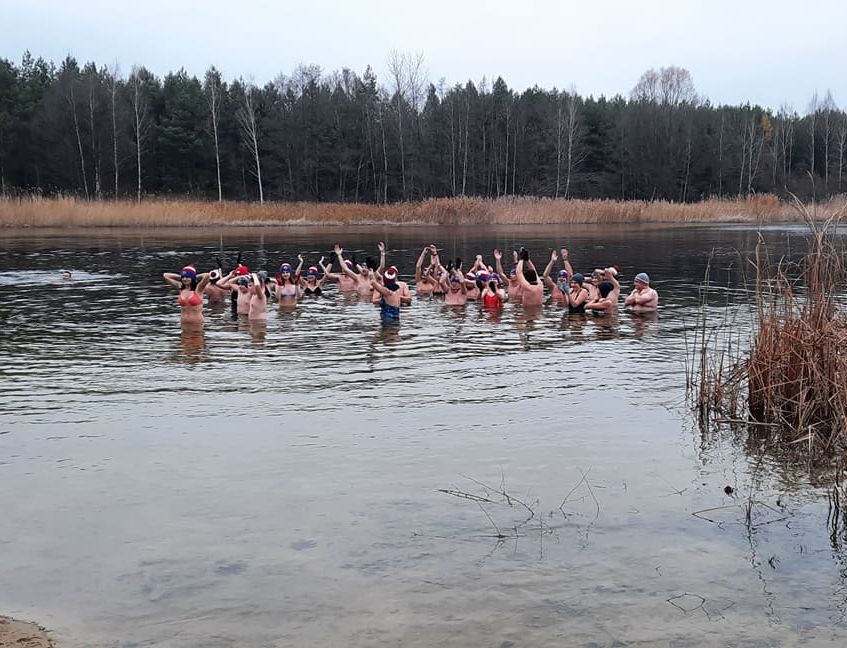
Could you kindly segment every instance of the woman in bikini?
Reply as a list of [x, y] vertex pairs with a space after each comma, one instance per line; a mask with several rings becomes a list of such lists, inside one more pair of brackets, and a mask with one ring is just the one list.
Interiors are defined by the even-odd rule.
[[312, 296], [317, 297], [322, 295], [322, 289], [323, 285], [327, 279], [327, 273], [320, 277], [318, 266], [324, 267], [323, 265], [324, 257], [321, 257], [317, 266], [310, 266], [304, 279], [301, 280], [302, 295], [307, 296]]
[[280, 267], [276, 280], [275, 293], [280, 307], [295, 305], [297, 300], [301, 297], [300, 284], [300, 272], [303, 262], [302, 256], [298, 255], [299, 263], [296, 273], [290, 263], [282, 263]]
[[589, 291], [583, 286], [584, 280], [584, 276], [580, 273], [575, 273], [570, 280], [570, 290], [567, 297], [568, 314], [578, 314], [585, 313], [585, 306], [589, 299]]
[[178, 303], [181, 308], [181, 324], [186, 325], [202, 325], [204, 320], [202, 309], [203, 303], [203, 294], [208, 283], [209, 279], [207, 274], [203, 274], [198, 277], [195, 267], [191, 265], [186, 265], [179, 274], [175, 273], [163, 273], [164, 280], [171, 286], [179, 290]]

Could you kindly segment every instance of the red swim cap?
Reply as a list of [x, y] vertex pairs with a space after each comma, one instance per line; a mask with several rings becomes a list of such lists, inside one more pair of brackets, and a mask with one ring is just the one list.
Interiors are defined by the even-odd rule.
[[247, 266], [243, 264], [239, 264], [236, 268], [234, 273], [238, 276], [245, 276], [249, 274], [249, 270]]
[[397, 268], [394, 266], [390, 266], [385, 272], [383, 276], [386, 281], [392, 282], [396, 281], [397, 275]]

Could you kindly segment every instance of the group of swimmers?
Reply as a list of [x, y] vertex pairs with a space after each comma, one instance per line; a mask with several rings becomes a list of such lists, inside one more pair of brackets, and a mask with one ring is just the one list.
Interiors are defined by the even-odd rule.
[[[230, 297], [233, 312], [255, 321], [267, 320], [268, 301], [273, 296], [281, 307], [292, 307], [303, 297], [321, 295], [327, 282], [337, 283], [340, 291], [359, 294], [380, 306], [380, 318], [387, 323], [399, 322], [401, 307], [412, 303], [412, 296], [408, 283], [400, 280], [396, 266], [386, 266], [385, 243], [379, 242], [379, 261], [369, 256], [362, 265], [344, 257], [344, 249], [336, 244], [333, 254], [341, 271], [332, 272], [332, 263], [325, 265], [323, 257], [303, 274], [304, 258], [299, 254], [296, 268], [289, 263], [282, 263], [273, 278], [264, 270], [252, 271], [239, 260], [232, 270], [224, 271], [219, 260], [217, 268], [205, 273], [198, 273], [195, 266], [187, 265], [178, 273], [163, 273], [165, 281], [179, 291], [182, 324], [203, 324], [204, 294], [210, 304], [222, 304]], [[617, 310], [620, 298], [619, 268], [616, 264], [593, 270], [588, 276], [573, 271], [567, 249], [553, 250], [544, 271], [540, 276], [526, 249], [513, 252], [513, 268], [507, 273], [503, 266], [503, 253], [493, 250], [494, 265], [487, 265], [482, 255], [477, 255], [471, 267], [466, 269], [458, 258], [443, 265], [436, 245], [427, 245], [421, 252], [415, 267], [414, 287], [418, 297], [443, 296], [446, 305], [460, 306], [472, 302], [480, 302], [485, 309], [499, 310], [506, 301], [522, 304], [526, 308], [540, 307], [545, 301], [561, 305], [571, 314], [590, 312], [597, 315], [609, 314]], [[634, 278], [633, 289], [624, 301], [625, 306], [636, 312], [651, 312], [657, 310], [659, 298], [646, 273], [640, 272]], [[556, 272], [556, 266], [560, 259], [563, 267]]]

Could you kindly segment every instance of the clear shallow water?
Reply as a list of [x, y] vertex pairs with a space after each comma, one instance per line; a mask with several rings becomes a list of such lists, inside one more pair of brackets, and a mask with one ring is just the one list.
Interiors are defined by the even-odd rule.
[[[756, 233], [744, 228], [479, 230], [412, 228], [109, 232], [101, 233], [4, 232], [0, 244], [0, 322], [5, 333], [0, 344], [0, 612], [39, 620], [69, 646], [691, 645], [844, 645], [844, 557], [826, 528], [826, 501], [806, 477], [789, 484], [779, 468], [750, 454], [732, 432], [701, 436], [683, 402], [685, 337], [696, 317], [700, 282], [712, 250], [717, 299], [738, 300], [740, 254], [755, 245]], [[264, 330], [232, 320], [228, 311], [208, 311], [203, 335], [181, 332], [173, 293], [159, 276], [192, 260], [205, 269], [216, 253], [243, 250], [248, 263], [273, 268], [301, 252], [313, 261], [337, 240], [364, 257], [381, 238], [404, 276], [410, 274], [421, 246], [435, 241], [450, 257], [526, 245], [539, 263], [543, 249], [568, 245], [577, 270], [618, 262], [626, 279], [646, 269], [663, 297], [656, 321], [621, 315], [615, 323], [564, 319], [555, 306], [534, 317], [509, 304], [495, 320], [472, 305], [458, 311], [425, 299], [404, 310], [399, 332], [382, 330], [374, 306], [331, 292], [290, 312], [272, 311]], [[740, 506], [695, 516], [690, 513], [745, 500], [752, 484], [759, 502], [749, 532]], [[780, 250], [798, 248], [802, 229], [767, 232]], [[73, 269], [73, 281], [61, 281], [62, 269]], [[736, 488], [738, 499], [723, 494], [725, 484]]]

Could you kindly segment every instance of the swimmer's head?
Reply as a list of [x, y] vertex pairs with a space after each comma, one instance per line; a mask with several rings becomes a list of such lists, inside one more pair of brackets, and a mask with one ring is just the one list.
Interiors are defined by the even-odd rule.
[[291, 274], [293, 269], [290, 263], [282, 263], [280, 266], [279, 270], [280, 274]]
[[561, 280], [567, 281], [569, 277], [568, 271], [564, 270], [560, 270], [558, 273], [558, 278], [561, 282]]
[[249, 278], [246, 276], [240, 276], [237, 280], [237, 284], [240, 286], [244, 287], [249, 286], [250, 282]]
[[348, 269], [353, 270], [353, 262], [350, 260], [345, 260], [345, 264]]
[[192, 280], [196, 280], [197, 273], [196, 268], [192, 265], [188, 265], [183, 267], [181, 273], [181, 278], [187, 278]]
[[261, 283], [266, 283], [268, 279], [268, 275], [267, 271], [262, 270], [257, 273], [258, 278]]
[[459, 290], [461, 286], [461, 280], [458, 276], [454, 275], [450, 277], [450, 290], [455, 292]]
[[476, 278], [477, 281], [482, 283], [486, 282], [489, 278], [489, 273], [486, 271], [482, 270], [477, 273]]
[[383, 275], [384, 285], [390, 288], [392, 284], [396, 286], [397, 275], [398, 277], [397, 269], [395, 266], [391, 266], [385, 271]]
[[516, 270], [517, 269], [513, 268], [509, 271], [509, 276], [510, 278], [514, 278], [516, 275]]
[[235, 276], [245, 276], [249, 275], [249, 270], [247, 266], [243, 264], [238, 264], [235, 270]]
[[604, 280], [598, 284], [598, 289], [601, 297], [606, 298], [610, 294], [614, 287], [612, 283], [608, 281]]
[[650, 284], [650, 278], [647, 273], [641, 272], [636, 275], [634, 279], [636, 286], [648, 287]]
[[523, 274], [525, 279], [531, 284], [535, 284], [538, 278], [537, 274], [534, 270], [530, 269], [526, 269]]
[[575, 273], [571, 279], [571, 282], [576, 284], [580, 286], [582, 286], [584, 282], [584, 275], [581, 273]]
[[221, 278], [222, 274], [222, 270], [218, 269], [214, 269], [209, 272], [209, 280], [212, 284], [216, 284]]
[[71, 271], [66, 270], [62, 272], [62, 275], [63, 279], [68, 280], [72, 279], [72, 275]]
[[316, 266], [312, 266], [308, 268], [307, 274], [307, 278], [315, 279], [318, 277], [319, 273], [318, 269]]

